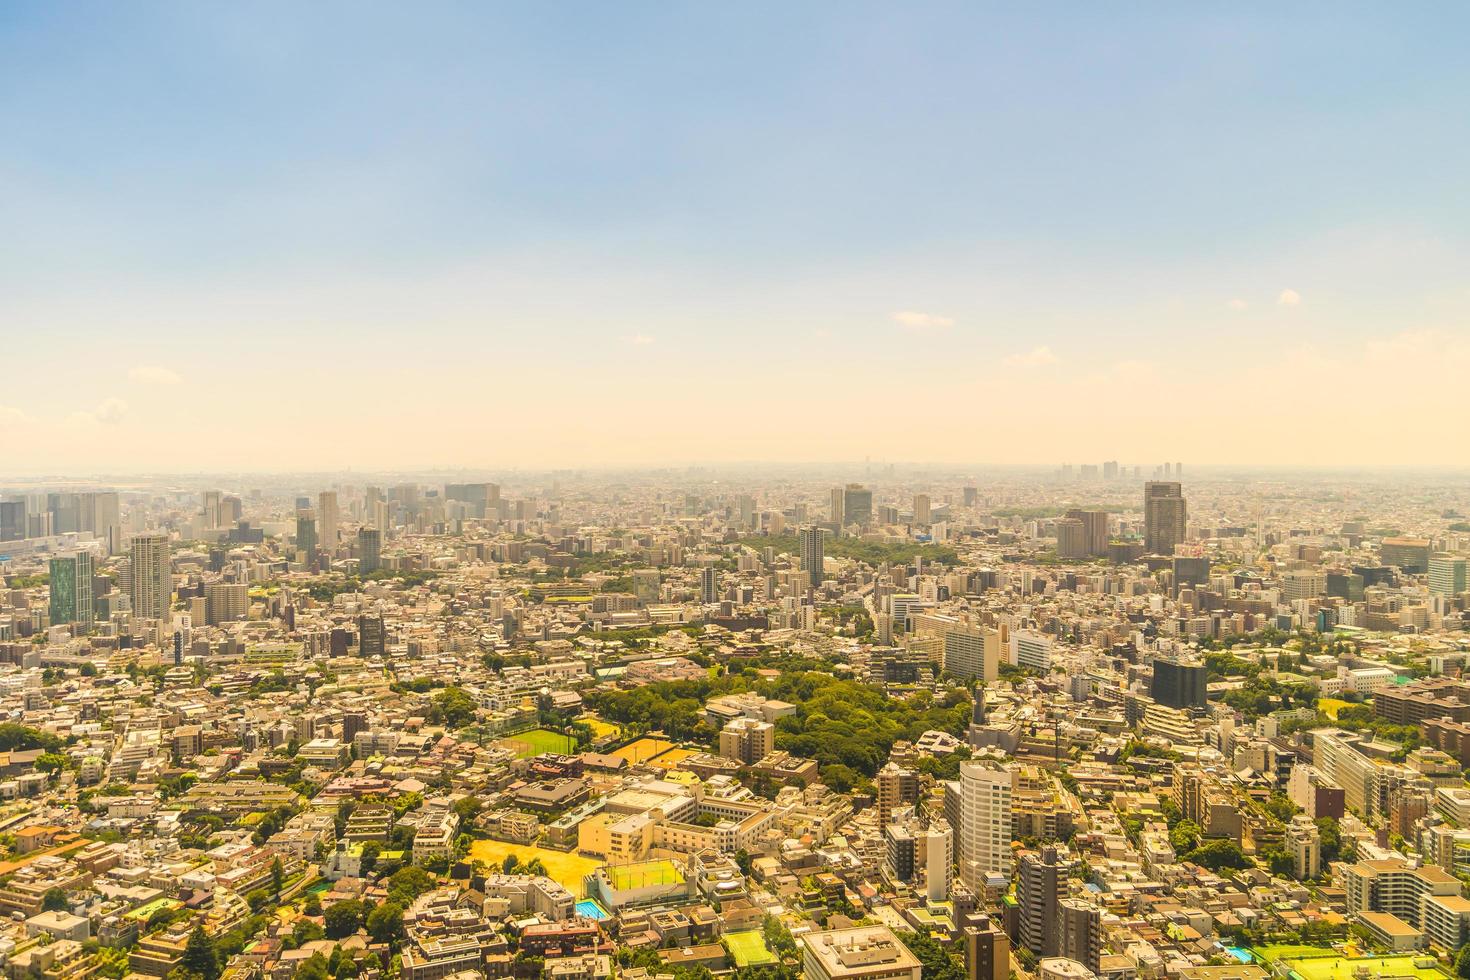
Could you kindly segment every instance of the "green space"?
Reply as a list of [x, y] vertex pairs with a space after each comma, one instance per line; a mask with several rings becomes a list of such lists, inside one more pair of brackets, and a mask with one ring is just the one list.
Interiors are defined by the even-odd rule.
[[657, 860], [607, 868], [608, 878], [614, 889], [621, 891], [651, 887], [681, 884], [685, 880], [683, 875], [671, 861]]
[[767, 947], [762, 933], [756, 930], [727, 933], [724, 937], [728, 948], [737, 968], [765, 965], [777, 962], [777, 958]]
[[1447, 974], [1432, 956], [1414, 955], [1350, 958], [1314, 947], [1294, 947], [1298, 951], [1275, 959], [1301, 980], [1360, 980], [1364, 977], [1417, 978], [1421, 980], [1446, 980]]
[[496, 744], [514, 750], [519, 758], [528, 758], [543, 754], [552, 753], [567, 754], [577, 752], [576, 738], [546, 729], [533, 729], [500, 739]]

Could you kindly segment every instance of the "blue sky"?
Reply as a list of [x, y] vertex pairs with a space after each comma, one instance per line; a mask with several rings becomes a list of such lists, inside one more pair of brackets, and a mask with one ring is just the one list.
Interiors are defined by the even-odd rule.
[[[1327, 386], [1423, 357], [1432, 375], [1470, 362], [1467, 346], [1467, 11], [1459, 5], [913, 4], [19, 4], [0, 6], [0, 336], [23, 369], [0, 394], [0, 448], [25, 448], [22, 467], [600, 462], [628, 458], [602, 427], [616, 418], [648, 461], [725, 458], [1034, 461], [1103, 457], [1311, 463], [1313, 423], [1342, 424]], [[1448, 438], [1430, 405], [1428, 428], [1368, 412], [1346, 420], [1388, 462], [1434, 462]], [[287, 429], [330, 412], [345, 428], [332, 447], [258, 450], [260, 426]], [[1141, 430], [1126, 423], [1136, 404], [1211, 391], [1209, 412]], [[711, 396], [730, 402], [717, 433], [701, 427]], [[61, 377], [76, 397], [61, 410], [47, 400]], [[1213, 450], [1197, 446], [1201, 423], [1223, 430]], [[883, 392], [916, 393], [900, 419]], [[225, 431], [228, 450], [201, 447], [201, 434]]]

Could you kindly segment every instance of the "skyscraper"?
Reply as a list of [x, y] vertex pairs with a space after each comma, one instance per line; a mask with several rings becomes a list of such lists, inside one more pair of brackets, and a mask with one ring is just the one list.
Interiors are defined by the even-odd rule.
[[78, 551], [69, 554], [51, 558], [49, 566], [49, 611], [51, 624], [76, 624], [78, 634], [91, 632], [94, 620], [93, 585], [93, 558], [89, 551]]
[[1144, 486], [1145, 545], [1147, 550], [1152, 554], [1172, 555], [1177, 545], [1184, 543], [1186, 536], [1187, 510], [1180, 483], [1167, 481], [1149, 481]]
[[960, 767], [959, 796], [958, 856], [961, 880], [973, 891], [982, 893], [987, 878], [992, 875], [1009, 876], [1011, 870], [1012, 812], [1012, 775], [1008, 770], [991, 768], [981, 762], [963, 762]]
[[832, 488], [830, 495], [830, 517], [833, 524], [841, 527], [845, 525], [845, 495], [842, 487]]
[[801, 570], [807, 573], [811, 586], [820, 586], [824, 576], [823, 530], [815, 526], [803, 527], [800, 534]]
[[1101, 910], [1098, 906], [1080, 900], [1068, 899], [1060, 902], [1060, 939], [1058, 955], [1078, 961], [1095, 973], [1099, 972], [1102, 947], [1102, 933]]
[[377, 571], [381, 566], [381, 556], [382, 532], [375, 528], [364, 527], [359, 529], [358, 535], [359, 565], [359, 574], [364, 575]]
[[873, 515], [872, 504], [872, 491], [859, 484], [848, 484], [843, 493], [843, 521], [845, 525], [870, 523]]
[[1108, 514], [1105, 510], [1087, 509], [1072, 509], [1067, 512], [1065, 517], [1081, 521], [1087, 556], [1102, 556], [1107, 553], [1108, 537]]
[[926, 494], [916, 494], [913, 499], [914, 523], [922, 525], [931, 524], [931, 498]]
[[1153, 662], [1153, 674], [1149, 695], [1158, 703], [1175, 709], [1200, 708], [1207, 706], [1207, 668], [1203, 662], [1192, 663], [1157, 656]]
[[339, 514], [337, 493], [333, 491], [322, 491], [318, 498], [318, 537], [319, 547], [330, 555], [334, 555], [339, 542]]
[[24, 499], [0, 500], [0, 541], [20, 540], [27, 537], [26, 504]]
[[315, 562], [315, 558], [318, 547], [316, 518], [309, 512], [303, 511], [297, 513], [296, 528], [296, 543], [303, 563], [309, 566]]
[[918, 801], [919, 783], [917, 774], [890, 761], [877, 774], [877, 801], [878, 825], [881, 830], [892, 821], [894, 811], [900, 807], [912, 805]]
[[705, 566], [701, 571], [701, 576], [700, 580], [701, 586], [700, 592], [702, 604], [708, 605], [718, 601], [718, 569], [712, 566]]
[[131, 602], [134, 617], [168, 622], [171, 615], [172, 593], [171, 550], [168, 536], [160, 533], [134, 536], [131, 541]]
[[1046, 847], [1040, 853], [1026, 852], [1020, 859], [1017, 887], [1018, 919], [1017, 940], [1038, 957], [1056, 956], [1060, 947], [1060, 916], [1065, 884], [1064, 868], [1057, 861], [1057, 850], [1053, 847]]

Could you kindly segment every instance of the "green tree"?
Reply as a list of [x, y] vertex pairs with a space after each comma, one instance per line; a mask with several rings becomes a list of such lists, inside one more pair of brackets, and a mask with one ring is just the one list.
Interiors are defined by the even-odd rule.
[[52, 887], [43, 894], [43, 902], [42, 907], [44, 911], [63, 911], [68, 909], [69, 901], [67, 891], [60, 887]]
[[215, 943], [202, 927], [197, 926], [190, 934], [180, 961], [180, 967], [197, 974], [205, 980], [217, 980], [221, 972]]
[[328, 939], [341, 939], [356, 933], [362, 924], [366, 910], [364, 903], [360, 900], [352, 899], [339, 902], [327, 908], [324, 915], [325, 932]]
[[366, 927], [369, 934], [375, 942], [386, 944], [395, 949], [405, 935], [403, 913], [403, 908], [392, 900], [375, 907], [367, 916]]

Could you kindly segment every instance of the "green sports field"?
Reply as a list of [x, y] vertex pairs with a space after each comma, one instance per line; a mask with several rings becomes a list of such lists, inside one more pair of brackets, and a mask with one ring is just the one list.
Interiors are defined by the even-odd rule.
[[724, 938], [737, 967], [742, 968], [774, 963], [778, 960], [767, 948], [762, 933], [756, 929], [725, 934]]
[[519, 758], [529, 758], [540, 754], [553, 753], [568, 754], [576, 752], [577, 747], [575, 738], [545, 729], [534, 729], [498, 740], [495, 745], [512, 749]]
[[682, 884], [685, 880], [683, 875], [672, 862], [665, 860], [657, 860], [612, 867], [607, 869], [610, 882], [615, 890], [622, 891], [646, 887]]

